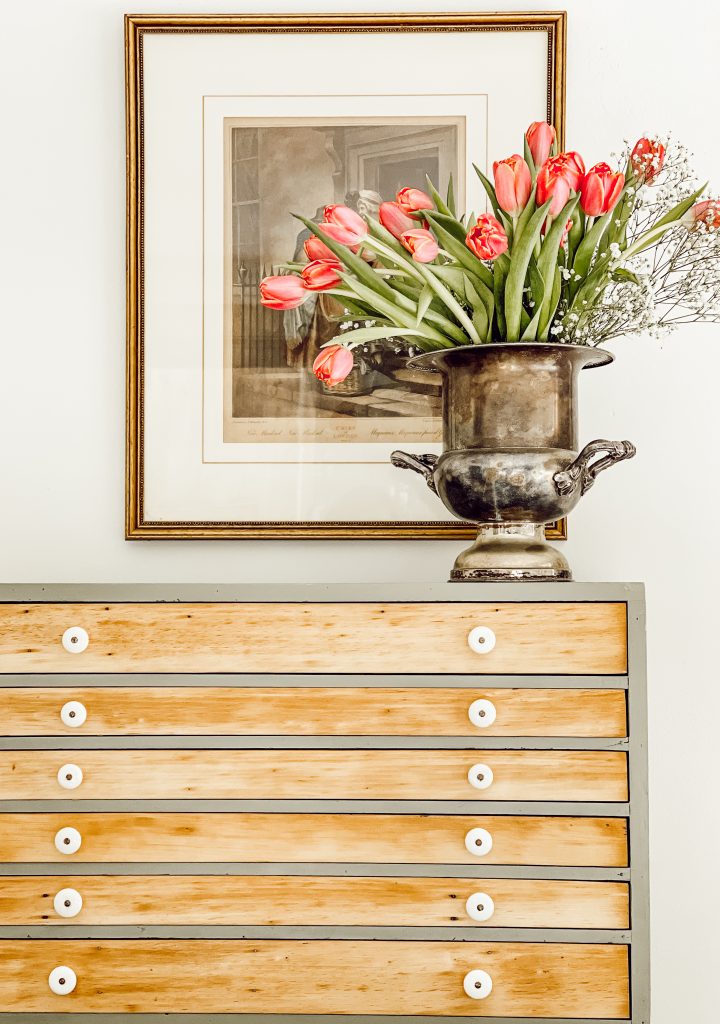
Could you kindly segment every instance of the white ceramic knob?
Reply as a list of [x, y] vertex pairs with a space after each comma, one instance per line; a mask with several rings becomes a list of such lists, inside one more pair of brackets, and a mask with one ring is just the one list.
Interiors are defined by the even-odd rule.
[[78, 788], [81, 784], [83, 780], [83, 773], [81, 768], [74, 764], [69, 763], [60, 767], [57, 774], [57, 779], [60, 786], [65, 789], [72, 790]]
[[83, 725], [87, 718], [87, 711], [84, 705], [78, 701], [72, 700], [63, 705], [60, 712], [60, 716], [63, 723], [67, 726], [73, 728], [77, 728]]
[[468, 710], [468, 716], [472, 724], [479, 728], [486, 728], [492, 725], [496, 721], [497, 713], [495, 706], [491, 701], [484, 698], [481, 698], [474, 701], [470, 706]]
[[483, 922], [490, 919], [493, 916], [495, 907], [493, 899], [487, 894], [483, 892], [475, 892], [469, 896], [466, 902], [466, 912], [471, 919], [478, 922]]
[[475, 653], [482, 654], [488, 654], [493, 650], [496, 644], [496, 637], [493, 631], [489, 627], [481, 626], [477, 626], [472, 629], [468, 635], [467, 642], [470, 647]]
[[485, 856], [491, 851], [493, 844], [492, 836], [485, 828], [477, 827], [469, 830], [465, 838], [465, 846], [469, 853], [479, 857]]
[[48, 980], [49, 986], [52, 992], [59, 995], [67, 995], [73, 992], [77, 983], [77, 977], [73, 969], [67, 966], [58, 966], [51, 971]]
[[65, 630], [62, 639], [62, 644], [65, 650], [73, 654], [81, 653], [87, 649], [89, 642], [89, 636], [87, 632], [83, 627], [75, 626]]
[[479, 790], [483, 790], [488, 788], [493, 784], [494, 774], [491, 768], [485, 764], [479, 763], [472, 766], [468, 772], [468, 780], [473, 787]]
[[60, 917], [67, 918], [71, 918], [77, 916], [81, 910], [83, 905], [83, 901], [80, 894], [77, 890], [70, 888], [66, 888], [59, 891], [54, 898], [54, 907], [55, 911]]
[[479, 969], [474, 969], [466, 974], [463, 983], [464, 991], [470, 998], [477, 999], [486, 999], [490, 994], [493, 986], [492, 979], [487, 972]]
[[64, 827], [57, 832], [54, 840], [56, 849], [61, 853], [68, 855], [76, 853], [80, 848], [82, 844], [82, 837], [78, 830], [73, 827]]

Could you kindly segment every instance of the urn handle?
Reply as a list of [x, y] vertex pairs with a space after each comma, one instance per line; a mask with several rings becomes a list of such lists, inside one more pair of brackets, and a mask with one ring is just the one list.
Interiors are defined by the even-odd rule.
[[399, 450], [392, 452], [391, 459], [392, 465], [405, 469], [411, 469], [425, 477], [428, 486], [433, 492], [437, 493], [433, 477], [435, 466], [439, 457], [434, 454], [413, 455]]
[[[614, 442], [603, 440], [596, 440], [587, 444], [574, 461], [567, 469], [556, 473], [553, 478], [557, 492], [563, 496], [572, 493], [580, 483], [580, 495], [585, 494], [592, 486], [598, 474], [618, 462], [635, 457], [636, 447], [628, 440]], [[606, 453], [594, 463], [590, 461], [600, 453]]]

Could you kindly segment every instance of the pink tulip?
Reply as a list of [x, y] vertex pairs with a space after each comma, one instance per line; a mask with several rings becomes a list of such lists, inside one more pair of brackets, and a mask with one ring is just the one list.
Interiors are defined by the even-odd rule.
[[341, 282], [340, 271], [342, 267], [341, 263], [336, 259], [330, 260], [316, 260], [309, 263], [302, 269], [301, 278], [306, 288], [312, 291], [320, 291], [335, 287]]
[[596, 217], [607, 213], [613, 209], [619, 200], [625, 183], [624, 174], [620, 172], [614, 172], [606, 162], [600, 162], [592, 167], [583, 178], [580, 190], [580, 205], [583, 211], [589, 216]]
[[715, 230], [720, 228], [720, 200], [710, 199], [696, 203], [688, 212], [682, 220], [690, 230], [699, 230], [704, 226], [706, 230]]
[[655, 179], [662, 169], [665, 157], [665, 147], [658, 141], [643, 137], [637, 141], [631, 153], [630, 162], [635, 177], [643, 184], [650, 184]]
[[313, 364], [313, 372], [318, 379], [330, 387], [344, 380], [352, 370], [354, 362], [352, 352], [340, 345], [331, 345], [321, 349]]
[[408, 187], [404, 187], [398, 191], [396, 198], [397, 202], [401, 209], [405, 214], [410, 214], [427, 209], [434, 209], [434, 204], [432, 200], [426, 193], [419, 189]]
[[552, 197], [552, 202], [548, 214], [555, 217], [563, 208], [568, 200], [571, 186], [565, 176], [563, 167], [556, 165], [555, 160], [549, 159], [543, 164], [538, 173], [536, 183], [536, 201], [539, 207], [543, 205]]
[[531, 174], [528, 165], [523, 157], [517, 153], [508, 158], [494, 163], [493, 168], [495, 188], [498, 204], [504, 211], [512, 216], [516, 216], [523, 210], [529, 199], [532, 187]]
[[466, 244], [475, 255], [484, 260], [494, 260], [508, 249], [508, 238], [501, 223], [492, 214], [483, 214], [478, 219], [476, 225], [467, 233]]
[[556, 138], [556, 133], [554, 127], [545, 122], [533, 122], [526, 131], [526, 137], [536, 169], [546, 162]]
[[400, 206], [397, 202], [383, 202], [379, 208], [379, 218], [380, 222], [394, 237], [398, 239], [406, 232], [411, 230], [415, 227], [417, 222], [405, 214]]
[[337, 241], [350, 246], [358, 244], [368, 232], [368, 226], [361, 216], [349, 207], [341, 205], [330, 205], [325, 207], [324, 214], [324, 223], [320, 225], [321, 229], [325, 230], [328, 235]]
[[438, 244], [430, 231], [422, 228], [417, 228], [406, 232], [401, 235], [400, 240], [405, 248], [412, 254], [414, 260], [420, 263], [429, 263], [437, 257], [439, 250]]
[[271, 276], [262, 280], [259, 287], [261, 296], [261, 302], [264, 306], [278, 310], [286, 310], [294, 308], [302, 304], [308, 296], [306, 288], [300, 278], [294, 275], [283, 275], [281, 276]]
[[304, 242], [304, 250], [310, 261], [319, 260], [337, 261], [337, 257], [317, 236], [313, 235]]

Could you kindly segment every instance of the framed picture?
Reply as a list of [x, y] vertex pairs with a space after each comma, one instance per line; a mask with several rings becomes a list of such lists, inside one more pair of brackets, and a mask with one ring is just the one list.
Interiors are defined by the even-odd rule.
[[[426, 188], [426, 175], [443, 191], [452, 177], [460, 209], [485, 211], [485, 197], [471, 163], [488, 170], [490, 155], [514, 153], [529, 122], [550, 119], [563, 137], [565, 13], [452, 15], [134, 15], [126, 17], [127, 148], [127, 538], [373, 537], [460, 538], [475, 536], [473, 527], [453, 519], [418, 477], [393, 468], [388, 457], [395, 448], [437, 453], [441, 435], [439, 379], [406, 366], [413, 349], [405, 343], [363, 347], [347, 380], [329, 389], [316, 380], [310, 368], [318, 351], [338, 330], [338, 301], [327, 294], [284, 313], [260, 305], [258, 281], [301, 256], [308, 231], [292, 214], [320, 221], [325, 204], [340, 203], [371, 215], [402, 186]], [[562, 523], [552, 526], [549, 536], [564, 537]]]

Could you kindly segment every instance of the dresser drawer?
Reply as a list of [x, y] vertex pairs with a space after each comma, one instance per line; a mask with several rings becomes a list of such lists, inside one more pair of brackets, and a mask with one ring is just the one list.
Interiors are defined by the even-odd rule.
[[390, 863], [474, 863], [613, 867], [627, 865], [627, 827], [623, 818], [520, 816], [270, 813], [61, 813], [0, 814], [0, 862], [197, 862]]
[[260, 687], [14, 687], [0, 688], [0, 713], [4, 736], [105, 735], [308, 735], [346, 736], [376, 735], [481, 737], [485, 736], [619, 738], [627, 734], [626, 695], [621, 689], [448, 688]]
[[[626, 946], [575, 944], [263, 940], [200, 940], [196, 941], [146, 940], [77, 940], [0, 942], [0, 998], [4, 1010], [31, 1012], [278, 1013], [353, 1014], [361, 1007], [364, 1014], [393, 1015], [503, 1016], [593, 1018], [626, 1018], [629, 1013], [628, 951]], [[474, 971], [483, 971], [491, 980], [491, 990], [485, 998], [471, 998], [465, 990], [473, 991]], [[56, 996], [48, 985], [50, 972], [64, 965], [65, 992]]]
[[0, 926], [77, 925], [239, 925], [272, 926], [493, 927], [583, 929], [627, 929], [629, 925], [629, 886], [625, 883], [486, 878], [270, 876], [66, 875], [59, 876], [0, 876]]
[[[364, 603], [52, 604], [7, 604], [0, 606], [0, 673], [47, 672], [181, 672], [464, 673], [624, 674], [627, 670], [626, 606], [623, 602], [461, 603]], [[485, 631], [470, 647], [471, 632], [479, 627]]]
[[533, 751], [469, 750], [360, 750], [347, 748], [339, 750], [32, 750], [0, 751], [0, 793], [5, 800], [220, 799], [297, 799], [626, 801], [627, 797], [627, 758], [623, 752], [546, 750]]

